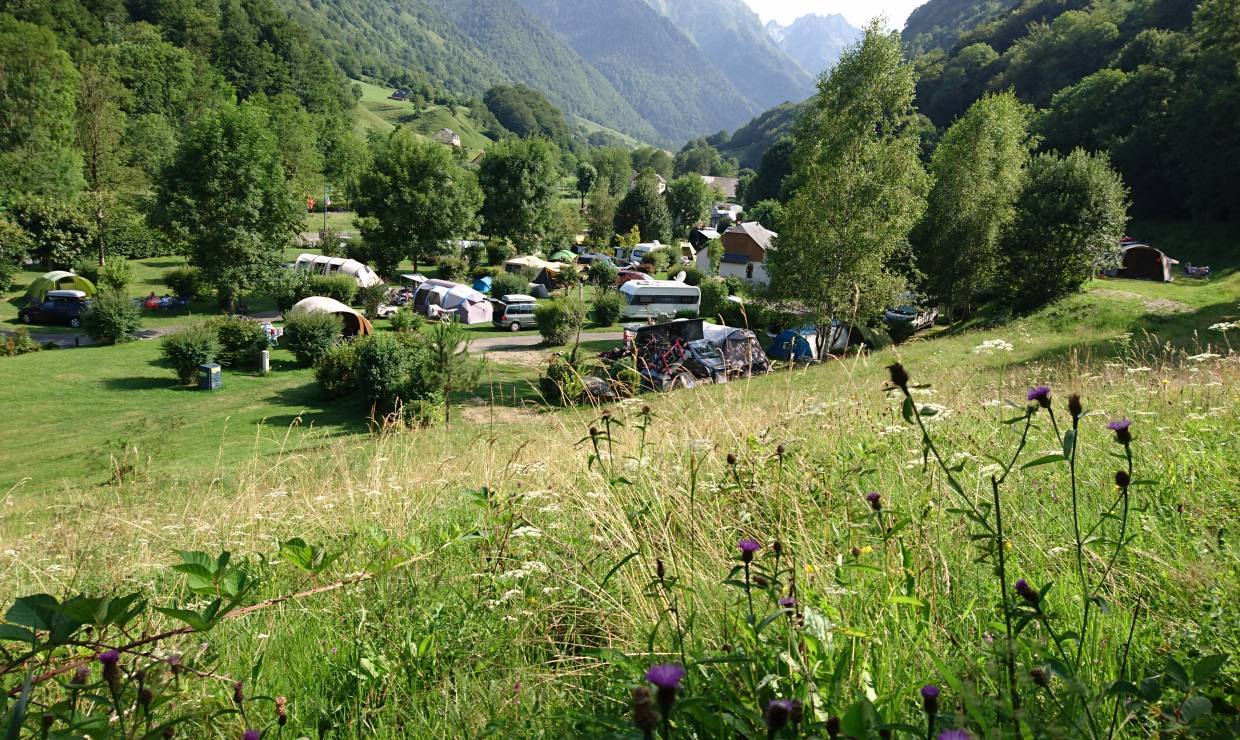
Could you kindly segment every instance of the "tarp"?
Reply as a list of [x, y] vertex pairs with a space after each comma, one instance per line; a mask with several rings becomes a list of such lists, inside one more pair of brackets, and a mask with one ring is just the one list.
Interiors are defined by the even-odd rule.
[[48, 291], [60, 289], [70, 289], [83, 291], [88, 296], [96, 295], [96, 288], [93, 283], [86, 278], [67, 271], [52, 271], [42, 275], [31, 282], [26, 291], [27, 302], [31, 305], [43, 302]]
[[491, 277], [487, 276], [483, 276], [474, 281], [472, 288], [481, 293], [489, 294], [491, 291], [493, 282]]
[[344, 323], [344, 337], [365, 336], [373, 333], [373, 326], [364, 316], [351, 307], [330, 297], [314, 296], [304, 299], [293, 306], [289, 313], [326, 313], [335, 314], [341, 317]]
[[1122, 247], [1122, 262], [1123, 266], [1119, 273], [1119, 277], [1127, 278], [1159, 280], [1165, 282], [1173, 282], [1172, 265], [1180, 263], [1176, 260], [1172, 259], [1160, 250], [1146, 244], [1134, 243]]

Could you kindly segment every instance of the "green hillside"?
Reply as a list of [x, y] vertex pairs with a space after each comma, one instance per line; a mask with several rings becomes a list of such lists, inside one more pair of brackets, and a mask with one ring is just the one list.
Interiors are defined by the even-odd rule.
[[481, 129], [480, 125], [470, 116], [470, 108], [463, 106], [426, 105], [419, 107], [411, 102], [391, 99], [392, 88], [355, 80], [363, 92], [354, 111], [356, 123], [361, 129], [387, 131], [399, 125], [404, 125], [423, 135], [429, 135], [448, 127], [460, 135], [463, 147], [467, 149], [485, 149], [492, 141]]
[[1017, 5], [1020, 0], [929, 0], [912, 11], [902, 33], [903, 41], [912, 54], [920, 54], [938, 49], [945, 50], [950, 49], [962, 35], [977, 27], [998, 17]]

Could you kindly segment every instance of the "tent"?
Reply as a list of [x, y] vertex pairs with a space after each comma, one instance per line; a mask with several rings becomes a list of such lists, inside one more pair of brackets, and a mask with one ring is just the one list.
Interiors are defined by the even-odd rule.
[[489, 323], [492, 319], [493, 313], [492, 306], [484, 294], [465, 285], [458, 285], [448, 290], [442, 297], [440, 307], [444, 313], [454, 314], [457, 321], [462, 324], [469, 325]]
[[1172, 259], [1160, 250], [1148, 245], [1139, 243], [1130, 243], [1121, 248], [1122, 262], [1122, 268], [1119, 272], [1119, 277], [1125, 278], [1158, 280], [1164, 282], [1169, 282], [1173, 281], [1172, 266], [1180, 263], [1176, 260]]
[[567, 250], [562, 249], [552, 253], [549, 258], [552, 262], [560, 262], [573, 263], [577, 261], [576, 255]]
[[344, 336], [348, 337], [357, 336], [366, 336], [373, 333], [373, 326], [364, 316], [350, 306], [328, 297], [315, 296], [306, 298], [294, 305], [289, 313], [328, 313], [340, 316], [344, 324]]
[[770, 369], [769, 362], [758, 341], [755, 333], [747, 329], [711, 324], [704, 324], [704, 337], [720, 349], [729, 375], [747, 375], [763, 373]]
[[68, 271], [52, 271], [42, 275], [31, 282], [26, 291], [27, 303], [31, 305], [43, 302], [49, 290], [68, 289], [83, 291], [88, 297], [96, 294], [96, 288], [93, 283], [84, 277]]
[[368, 266], [356, 260], [308, 253], [299, 255], [294, 265], [297, 269], [307, 270], [315, 274], [328, 275], [346, 275], [355, 279], [360, 287], [364, 288], [382, 284], [382, 279]]
[[806, 362], [818, 359], [817, 346], [817, 335], [815, 329], [811, 327], [805, 327], [798, 329], [788, 329], [781, 332], [775, 337], [767, 352], [769, 356], [775, 359], [794, 362]]
[[493, 280], [490, 276], [483, 276], [474, 281], [472, 287], [475, 291], [486, 294], [490, 294], [492, 288]]

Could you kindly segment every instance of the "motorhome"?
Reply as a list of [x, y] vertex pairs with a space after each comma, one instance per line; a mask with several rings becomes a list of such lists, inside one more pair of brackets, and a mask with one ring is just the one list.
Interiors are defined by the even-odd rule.
[[690, 312], [696, 315], [700, 308], [700, 291], [698, 287], [675, 281], [663, 280], [634, 280], [625, 283], [619, 290], [623, 300], [622, 316], [626, 318], [656, 318], [673, 317], [682, 312]]

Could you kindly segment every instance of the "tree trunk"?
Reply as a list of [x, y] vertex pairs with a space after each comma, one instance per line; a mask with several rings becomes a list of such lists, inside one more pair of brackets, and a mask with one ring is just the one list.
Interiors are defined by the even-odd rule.
[[105, 265], [106, 259], [106, 254], [104, 232], [103, 226], [104, 220], [104, 212], [101, 204], [97, 204], [95, 212], [96, 226], [97, 231], [96, 235], [98, 251], [98, 263], [101, 267]]

